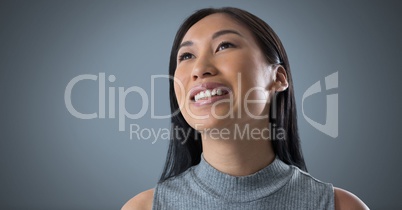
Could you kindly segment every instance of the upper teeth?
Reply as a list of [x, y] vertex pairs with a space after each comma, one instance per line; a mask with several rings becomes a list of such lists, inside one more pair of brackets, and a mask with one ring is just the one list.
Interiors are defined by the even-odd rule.
[[208, 89], [204, 91], [199, 92], [199, 93], [194, 96], [195, 101], [197, 101], [203, 98], [206, 98], [217, 95], [222, 95], [223, 93], [222, 89], [218, 88], [214, 88], [216, 89], [210, 90]]

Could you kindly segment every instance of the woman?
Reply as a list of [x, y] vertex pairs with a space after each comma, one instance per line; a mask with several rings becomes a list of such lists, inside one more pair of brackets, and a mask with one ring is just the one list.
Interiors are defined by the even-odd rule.
[[171, 52], [169, 72], [174, 79], [170, 81], [170, 91], [173, 133], [163, 174], [156, 188], [141, 193], [130, 200], [123, 206], [123, 210], [130, 209], [368, 209], [364, 203], [351, 193], [315, 179], [308, 174], [301, 150], [297, 127], [295, 102], [290, 68], [286, 53], [278, 37], [266, 23], [257, 17], [245, 11], [233, 8], [199, 10], [188, 18], [182, 25], [177, 33]]

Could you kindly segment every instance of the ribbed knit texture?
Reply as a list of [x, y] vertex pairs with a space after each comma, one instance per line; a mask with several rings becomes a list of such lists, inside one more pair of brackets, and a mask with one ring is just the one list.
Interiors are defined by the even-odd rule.
[[158, 184], [154, 193], [153, 210], [212, 210], [217, 209], [224, 210], [245, 210], [249, 209], [258, 210], [265, 210], [269, 209], [278, 210], [284, 209], [311, 210], [323, 209], [328, 210], [334, 210], [334, 192], [331, 184], [321, 182], [310, 175], [293, 166], [289, 166], [277, 158], [268, 166], [254, 174], [240, 177], [233, 176], [220, 172], [207, 163], [202, 156], [200, 164], [192, 167], [183, 173]]

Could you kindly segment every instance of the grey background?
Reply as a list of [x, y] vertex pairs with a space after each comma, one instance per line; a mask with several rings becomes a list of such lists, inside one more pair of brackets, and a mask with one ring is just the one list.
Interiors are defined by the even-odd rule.
[[[296, 96], [302, 145], [310, 173], [317, 178], [355, 193], [373, 209], [402, 209], [401, 197], [402, 191], [400, 161], [402, 157], [399, 122], [401, 102], [400, 94], [402, 35], [401, 31], [402, 5], [399, 1], [302, 1], [222, 1], [217, 3], [210, 1], [153, 1], [148, 3], [132, 1], [1, 1], [0, 10], [0, 209], [118, 209], [131, 197], [144, 190], [154, 187], [162, 169], [165, 158], [168, 140], [159, 140], [153, 144], [154, 139], [130, 139], [129, 132], [118, 132], [118, 119], [97, 119], [87, 120], [77, 119], [68, 112], [64, 103], [64, 93], [67, 83], [73, 78], [82, 74], [97, 74], [116, 75], [115, 83], [106, 82], [106, 87], [125, 87], [138, 86], [151, 94], [151, 75], [167, 74], [169, 53], [175, 33], [183, 19], [197, 9], [206, 7], [235, 6], [250, 11], [270, 24], [278, 34], [285, 46], [291, 63]], [[336, 71], [339, 75], [339, 88], [318, 94], [305, 101], [305, 112], [309, 117], [321, 123], [325, 121], [325, 98], [327, 93], [339, 93], [339, 137], [333, 139], [312, 127], [304, 118], [301, 111], [301, 101], [303, 92], [317, 81]], [[98, 83], [94, 81], [84, 81], [74, 86], [72, 101], [77, 110], [86, 113], [98, 112]], [[167, 80], [160, 80], [155, 86], [155, 112], [160, 115], [169, 114]], [[126, 128], [131, 123], [149, 129], [168, 128], [169, 120], [151, 119], [150, 105], [145, 116], [137, 120], [127, 119]], [[142, 106], [139, 94], [129, 94], [126, 103], [127, 110], [132, 113], [138, 112]]]

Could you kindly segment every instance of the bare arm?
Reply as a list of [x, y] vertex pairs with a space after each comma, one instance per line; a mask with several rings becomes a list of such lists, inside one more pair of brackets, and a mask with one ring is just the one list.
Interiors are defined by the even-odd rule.
[[345, 190], [338, 188], [334, 188], [335, 198], [335, 210], [369, 210], [369, 209], [366, 204], [353, 194]]
[[124, 206], [120, 209], [123, 210], [151, 210], [152, 208], [153, 199], [154, 189], [151, 189], [140, 193], [126, 202]]

